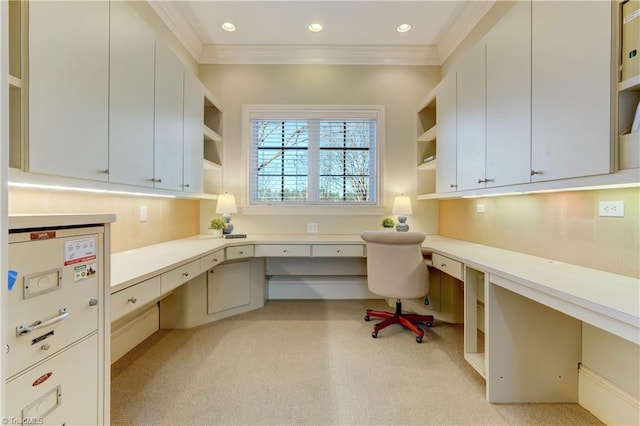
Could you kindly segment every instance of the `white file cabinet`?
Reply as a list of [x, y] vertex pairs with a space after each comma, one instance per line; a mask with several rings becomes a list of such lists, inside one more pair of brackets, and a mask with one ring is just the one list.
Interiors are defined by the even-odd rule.
[[109, 268], [109, 223], [113, 221], [112, 215], [10, 216], [8, 265], [15, 277], [7, 289], [7, 309], [4, 320], [6, 337], [6, 379], [5, 389], [7, 417], [23, 424], [108, 424], [109, 369], [104, 356], [106, 348], [109, 323], [106, 319], [109, 308], [108, 286]]

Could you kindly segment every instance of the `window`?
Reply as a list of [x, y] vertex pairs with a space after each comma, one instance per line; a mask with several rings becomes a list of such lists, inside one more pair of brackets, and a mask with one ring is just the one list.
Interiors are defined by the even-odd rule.
[[360, 109], [348, 110], [338, 107], [273, 107], [245, 107], [253, 110], [246, 116], [250, 133], [250, 177], [249, 205], [377, 205], [378, 199], [379, 155], [379, 122], [382, 111], [380, 106], [364, 111]]

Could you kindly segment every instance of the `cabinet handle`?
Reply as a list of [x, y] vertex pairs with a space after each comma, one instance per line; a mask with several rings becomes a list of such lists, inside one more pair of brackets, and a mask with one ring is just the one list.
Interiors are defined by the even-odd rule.
[[493, 179], [490, 179], [486, 178], [484, 179], [478, 179], [478, 183], [481, 184], [479, 183], [484, 183], [493, 182]]
[[212, 261], [212, 263], [217, 263], [218, 261], [218, 259], [217, 258], [213, 258]]
[[338, 248], [338, 250], [336, 250], [336, 253], [340, 253], [341, 252]]
[[98, 300], [96, 299], [90, 299], [89, 304], [89, 306], [97, 306], [98, 302]]
[[537, 175], [541, 175], [542, 173], [542, 171], [539, 171], [531, 170], [531, 174], [530, 175], [532, 176]]
[[128, 299], [128, 303], [129, 302], [133, 304], [137, 303], [137, 299], [136, 297], [132, 297]]
[[288, 253], [288, 251], [289, 250], [285, 249], [284, 248], [283, 253]]
[[189, 273], [188, 272], [184, 272], [183, 274], [182, 272], [182, 276], [187, 277], [189, 276]]
[[446, 263], [441, 263], [441, 265], [440, 266], [444, 268], [446, 268], [447, 264], [446, 266]]
[[188, 188], [191, 186], [188, 184], [183, 184], [183, 187]]
[[450, 188], [457, 188], [458, 185], [456, 184], [452, 184], [451, 183]]
[[16, 328], [16, 333], [17, 337], [31, 332], [39, 329], [47, 327], [56, 323], [68, 317], [69, 313], [66, 308], [61, 308], [59, 311], [59, 315], [43, 322], [43, 321], [38, 320], [34, 322], [30, 325], [18, 325]]
[[242, 255], [245, 253], [243, 251], [239, 251], [239, 254]]
[[99, 172], [97, 173], [102, 174], [109, 174], [109, 169], [102, 169], [97, 171]]
[[51, 348], [50, 344], [46, 343], [41, 346], [41, 350], [46, 351], [47, 351]]
[[162, 179], [160, 178], [149, 178], [151, 179], [147, 179], [151, 182], [157, 183], [161, 183], [162, 181]]

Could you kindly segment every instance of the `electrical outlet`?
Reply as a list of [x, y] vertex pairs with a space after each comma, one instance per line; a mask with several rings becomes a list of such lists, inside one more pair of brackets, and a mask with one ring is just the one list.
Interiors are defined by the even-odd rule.
[[147, 220], [147, 206], [140, 206], [139, 217], [140, 222], [146, 222]]
[[624, 217], [624, 201], [599, 201], [599, 217]]
[[307, 232], [310, 233], [318, 233], [318, 224], [316, 223], [308, 223], [307, 228]]
[[481, 203], [480, 203], [476, 205], [476, 212], [479, 213], [485, 213], [485, 204]]

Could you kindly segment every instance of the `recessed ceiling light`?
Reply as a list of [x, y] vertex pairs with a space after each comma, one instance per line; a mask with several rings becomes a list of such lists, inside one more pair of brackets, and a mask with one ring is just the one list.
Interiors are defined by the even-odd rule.
[[323, 26], [321, 24], [317, 23], [313, 23], [309, 25], [308, 28], [311, 32], [319, 32], [323, 30]]
[[224, 22], [221, 26], [223, 30], [230, 32], [232, 32], [236, 30], [236, 26], [233, 23], [229, 22]]
[[397, 31], [402, 33], [405, 32], [409, 31], [412, 28], [410, 24], [406, 23], [402, 24], [397, 27]]

